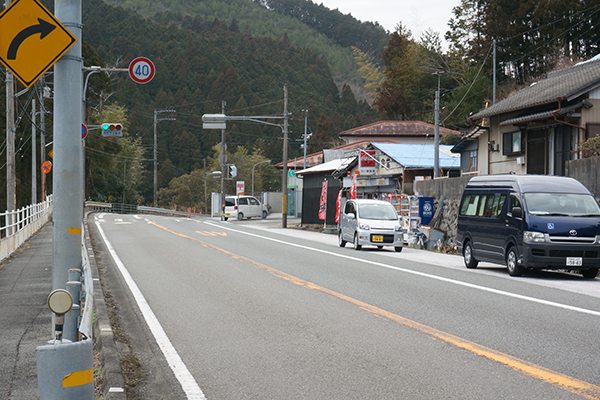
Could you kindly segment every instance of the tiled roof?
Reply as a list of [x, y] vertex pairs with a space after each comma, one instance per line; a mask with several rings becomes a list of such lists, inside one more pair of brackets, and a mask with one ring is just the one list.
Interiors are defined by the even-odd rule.
[[580, 63], [565, 69], [549, 73], [547, 78], [535, 83], [530, 86], [525, 88], [513, 95], [481, 111], [470, 117], [471, 121], [475, 121], [490, 117], [546, 104], [557, 103], [557, 98], [565, 99], [570, 101], [600, 85], [600, 60], [594, 60], [588, 62]]
[[[412, 136], [429, 136], [433, 137], [435, 132], [435, 126], [431, 124], [419, 121], [380, 121], [374, 123], [362, 126], [341, 132], [339, 135], [340, 138], [344, 137], [361, 136], [367, 137], [372, 136], [383, 137], [387, 136], [391, 137]], [[440, 126], [440, 135], [449, 132], [460, 134], [460, 132], [451, 130]]]

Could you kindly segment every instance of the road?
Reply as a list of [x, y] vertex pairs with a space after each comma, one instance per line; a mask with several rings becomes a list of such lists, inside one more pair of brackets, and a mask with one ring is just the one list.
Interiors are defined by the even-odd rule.
[[[174, 398], [246, 399], [557, 399], [600, 398], [600, 342], [598, 336], [600, 279], [586, 280], [573, 274], [540, 271], [520, 278], [511, 278], [503, 267], [482, 263], [477, 270], [466, 270], [460, 257], [407, 248], [399, 254], [389, 250], [339, 248], [335, 236], [293, 229], [276, 229], [259, 220], [222, 222], [212, 218], [192, 219], [152, 216], [97, 214], [93, 234], [105, 249], [98, 257], [108, 265], [105, 279], [119, 280], [123, 285], [112, 284], [126, 329], [142, 348], [137, 350], [143, 363], [154, 369], [151, 380], [160, 380], [161, 371]], [[161, 398], [156, 387], [143, 398]], [[116, 262], [106, 255], [112, 252]]]

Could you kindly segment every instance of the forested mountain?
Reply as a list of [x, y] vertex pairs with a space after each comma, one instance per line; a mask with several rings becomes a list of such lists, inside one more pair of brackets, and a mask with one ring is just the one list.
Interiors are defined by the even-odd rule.
[[183, 27], [192, 20], [196, 23], [211, 22], [214, 18], [228, 22], [235, 20], [241, 32], [248, 33], [256, 37], [268, 37], [278, 41], [286, 34], [291, 45], [308, 48], [326, 57], [335, 80], [340, 88], [346, 83], [350, 84], [356, 92], [363, 85], [358, 78], [357, 67], [352, 55], [351, 46], [355, 46], [380, 61], [380, 56], [389, 38], [389, 33], [381, 25], [370, 23], [362, 23], [350, 15], [345, 15], [337, 10], [330, 10], [322, 5], [318, 5], [309, 0], [210, 0], [196, 1], [174, 0], [165, 1], [145, 0], [107, 0], [107, 3], [117, 5], [162, 23], [178, 23]]
[[[377, 116], [366, 102], [357, 102], [347, 85], [339, 91], [332, 78], [327, 58], [306, 47], [293, 47], [285, 31], [280, 39], [254, 36], [240, 30], [238, 20], [224, 21], [214, 18], [210, 20], [167, 12], [155, 16], [157, 22], [143, 18], [138, 14], [96, 0], [83, 2], [84, 40], [96, 51], [104, 65], [124, 67], [134, 57], [142, 55], [150, 58], [156, 66], [156, 76], [148, 85], [137, 85], [123, 73], [112, 73], [112, 93], [105, 86], [95, 87], [100, 75], [91, 77], [91, 92], [88, 97], [92, 115], [108, 102], [115, 101], [129, 109], [128, 133], [140, 138], [144, 147], [152, 145], [154, 111], [176, 110], [176, 121], [162, 121], [157, 124], [160, 171], [158, 187], [166, 187], [173, 178], [203, 167], [203, 160], [208, 157], [209, 163], [215, 158], [215, 145], [220, 141], [220, 131], [202, 130], [201, 114], [220, 112], [224, 100], [227, 115], [281, 115], [283, 111], [283, 85], [287, 83], [289, 94], [289, 110], [294, 118], [290, 127], [290, 157], [301, 155], [300, 139], [304, 131], [302, 109], [308, 109], [315, 135], [322, 142], [310, 141], [314, 151], [336, 145], [334, 133], [373, 121]], [[228, 125], [227, 145], [233, 155], [241, 145], [249, 154], [260, 155], [274, 164], [281, 161], [282, 153], [281, 129], [248, 123], [237, 123]], [[139, 190], [146, 200], [152, 192], [152, 179], [144, 179], [145, 185]], [[276, 189], [279, 181], [275, 177], [268, 189]], [[160, 113], [159, 118], [169, 115]]]

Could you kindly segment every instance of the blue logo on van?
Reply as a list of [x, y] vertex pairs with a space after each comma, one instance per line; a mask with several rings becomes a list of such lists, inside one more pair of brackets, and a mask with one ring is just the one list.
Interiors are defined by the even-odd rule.
[[554, 223], [548, 223], [547, 226], [548, 229], [550, 230], [554, 229]]

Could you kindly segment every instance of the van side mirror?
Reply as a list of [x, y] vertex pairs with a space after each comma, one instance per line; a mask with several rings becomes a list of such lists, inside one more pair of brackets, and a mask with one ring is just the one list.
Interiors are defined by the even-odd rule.
[[513, 207], [511, 211], [513, 217], [516, 218], [522, 218], [523, 216], [523, 211], [521, 207]]

